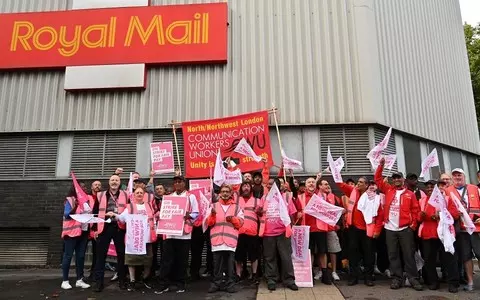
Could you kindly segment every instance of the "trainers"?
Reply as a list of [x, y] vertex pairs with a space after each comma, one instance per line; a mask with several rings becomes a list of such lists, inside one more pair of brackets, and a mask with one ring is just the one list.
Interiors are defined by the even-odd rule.
[[391, 284], [390, 287], [391, 289], [395, 290], [400, 288], [401, 286], [401, 282], [399, 280], [395, 279], [394, 279]]
[[236, 290], [235, 286], [231, 285], [233, 286], [228, 287], [226, 290], [226, 292], [231, 293], [235, 293], [237, 292], [237, 288]]
[[144, 278], [143, 283], [144, 287], [148, 289], [152, 289], [153, 287], [153, 285], [149, 280], [145, 279]]
[[114, 274], [110, 281], [114, 282], [114, 281], [118, 280], [118, 273], [114, 273]]
[[267, 286], [268, 290], [271, 291], [275, 291], [276, 289], [276, 284], [272, 283], [269, 283]]
[[177, 294], [182, 293], [184, 293], [186, 291], [185, 288], [181, 288], [176, 291]]
[[169, 287], [163, 287], [157, 291], [153, 292], [156, 294], [162, 294], [168, 292], [169, 292]]
[[317, 271], [314, 276], [315, 281], [316, 280], [320, 280], [321, 277], [322, 279], [322, 271], [320, 270], [321, 271]]
[[127, 285], [127, 291], [130, 292], [134, 291], [136, 290], [135, 285], [136, 285], [135, 281], [130, 281]]
[[340, 281], [340, 278], [336, 272], [332, 272], [332, 277], [334, 281]]
[[470, 292], [474, 290], [473, 284], [469, 284], [465, 285], [463, 289], [464, 289], [464, 291]]
[[200, 276], [203, 278], [209, 277], [210, 275], [211, 274], [207, 271], [204, 271]]
[[84, 289], [90, 288], [90, 285], [84, 282], [83, 279], [80, 279], [76, 281], [76, 285], [74, 286]]
[[404, 286], [409, 287], [410, 285], [411, 287], [410, 282], [408, 278], [405, 278], [404, 285]]
[[422, 291], [423, 289], [423, 287], [420, 282], [416, 279], [412, 279], [411, 278], [410, 283], [413, 289], [415, 289], [417, 291]]
[[384, 273], [387, 278], [391, 278], [391, 273], [389, 269], [386, 269]]
[[208, 291], [208, 293], [214, 293], [218, 291], [220, 289], [215, 285], [211, 285]]
[[296, 291], [298, 291], [299, 288], [298, 287], [295, 283], [290, 283], [292, 284], [288, 284], [287, 287], [288, 288], [291, 290]]
[[370, 287], [374, 286], [373, 275], [366, 275], [365, 278], [364, 283], [365, 285]]
[[451, 293], [458, 293], [458, 289], [455, 285], [451, 285], [451, 283], [448, 287], [448, 291]]
[[439, 288], [439, 283], [435, 283], [437, 284], [432, 284], [428, 285], [428, 289], [431, 290], [438, 290]]
[[63, 281], [61, 285], [61, 288], [65, 290], [73, 289], [72, 288], [72, 287], [69, 282], [70, 281]]
[[382, 273], [378, 268], [376, 265], [374, 268], [374, 274], [377, 275], [381, 275]]

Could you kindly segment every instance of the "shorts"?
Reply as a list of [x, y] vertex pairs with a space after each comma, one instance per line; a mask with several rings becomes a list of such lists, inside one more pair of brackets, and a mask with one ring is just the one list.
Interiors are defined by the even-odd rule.
[[327, 247], [328, 253], [338, 253], [342, 251], [342, 249], [340, 245], [340, 242], [337, 233], [338, 232], [332, 231], [328, 232], [327, 233]]
[[147, 268], [152, 266], [153, 257], [152, 244], [148, 242], [146, 246], [147, 254], [143, 255], [139, 255], [125, 254], [125, 265], [130, 266], [143, 266]]
[[465, 232], [458, 232], [456, 235], [456, 242], [458, 250], [459, 257], [463, 263], [474, 258], [474, 253], [478, 260], [480, 257], [480, 233], [475, 232], [471, 235]]
[[259, 256], [260, 250], [260, 241], [258, 236], [251, 236], [244, 234], [240, 234], [238, 240], [237, 247], [235, 253], [235, 262], [245, 262], [247, 259], [251, 262], [257, 261]]
[[327, 232], [310, 232], [309, 239], [309, 250], [310, 248], [312, 254], [324, 254], [328, 252], [327, 241]]

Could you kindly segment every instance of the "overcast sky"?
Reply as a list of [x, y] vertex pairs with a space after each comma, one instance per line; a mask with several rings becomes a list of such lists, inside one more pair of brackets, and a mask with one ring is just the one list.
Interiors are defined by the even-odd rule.
[[464, 22], [466, 22], [471, 25], [475, 25], [479, 23], [480, 21], [480, 0], [459, 0], [461, 8], [462, 18]]

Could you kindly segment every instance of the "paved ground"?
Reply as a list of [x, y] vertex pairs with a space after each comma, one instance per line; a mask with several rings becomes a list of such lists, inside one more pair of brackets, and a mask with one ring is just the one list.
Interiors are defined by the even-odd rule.
[[293, 291], [277, 286], [277, 290], [272, 292], [268, 291], [266, 284], [261, 284], [258, 289], [257, 300], [343, 300], [344, 298], [338, 289], [333, 285], [329, 286], [321, 284], [317, 284], [312, 288], [300, 288], [299, 291]]
[[[119, 300], [126, 299], [130, 300], [145, 299], [185, 300], [190, 299], [221, 300], [253, 300], [256, 298], [257, 286], [246, 284], [239, 284], [239, 292], [235, 294], [231, 294], [220, 292], [213, 294], [208, 294], [209, 280], [204, 280], [195, 282], [188, 286], [187, 292], [181, 294], [169, 293], [162, 295], [156, 295], [150, 290], [145, 290], [133, 292], [120, 291], [116, 283], [106, 286], [105, 290], [101, 293], [95, 293], [89, 289], [85, 290], [74, 288], [68, 291], [64, 291], [60, 289], [61, 282], [60, 278], [61, 270], [0, 270], [0, 299], [10, 300], [25, 299], [57, 299], [80, 300], [103, 300], [114, 299]], [[112, 276], [112, 272], [107, 272], [108, 277]], [[73, 279], [69, 282], [73, 285]], [[110, 284], [107, 279], [106, 284]]]
[[361, 282], [357, 285], [352, 287], [348, 286], [345, 280], [338, 282], [337, 286], [342, 293], [345, 299], [352, 300], [476, 300], [480, 299], [480, 273], [477, 269], [474, 279], [474, 284], [477, 288], [477, 291], [471, 292], [464, 292], [460, 288], [458, 294], [450, 294], [447, 289], [447, 284], [443, 283], [439, 291], [430, 291], [425, 287], [424, 291], [418, 292], [409, 287], [405, 287], [398, 290], [392, 290], [389, 288], [390, 280], [385, 277], [377, 278], [375, 287], [367, 287]]

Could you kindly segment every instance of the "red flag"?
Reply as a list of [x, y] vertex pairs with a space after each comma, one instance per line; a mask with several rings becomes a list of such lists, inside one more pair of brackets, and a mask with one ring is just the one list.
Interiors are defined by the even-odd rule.
[[83, 211], [84, 203], [87, 203], [88, 201], [88, 196], [84, 190], [82, 189], [77, 180], [76, 177], [73, 172], [71, 172], [71, 176], [73, 181], [74, 188], [77, 195], [77, 200], [81, 210]]

